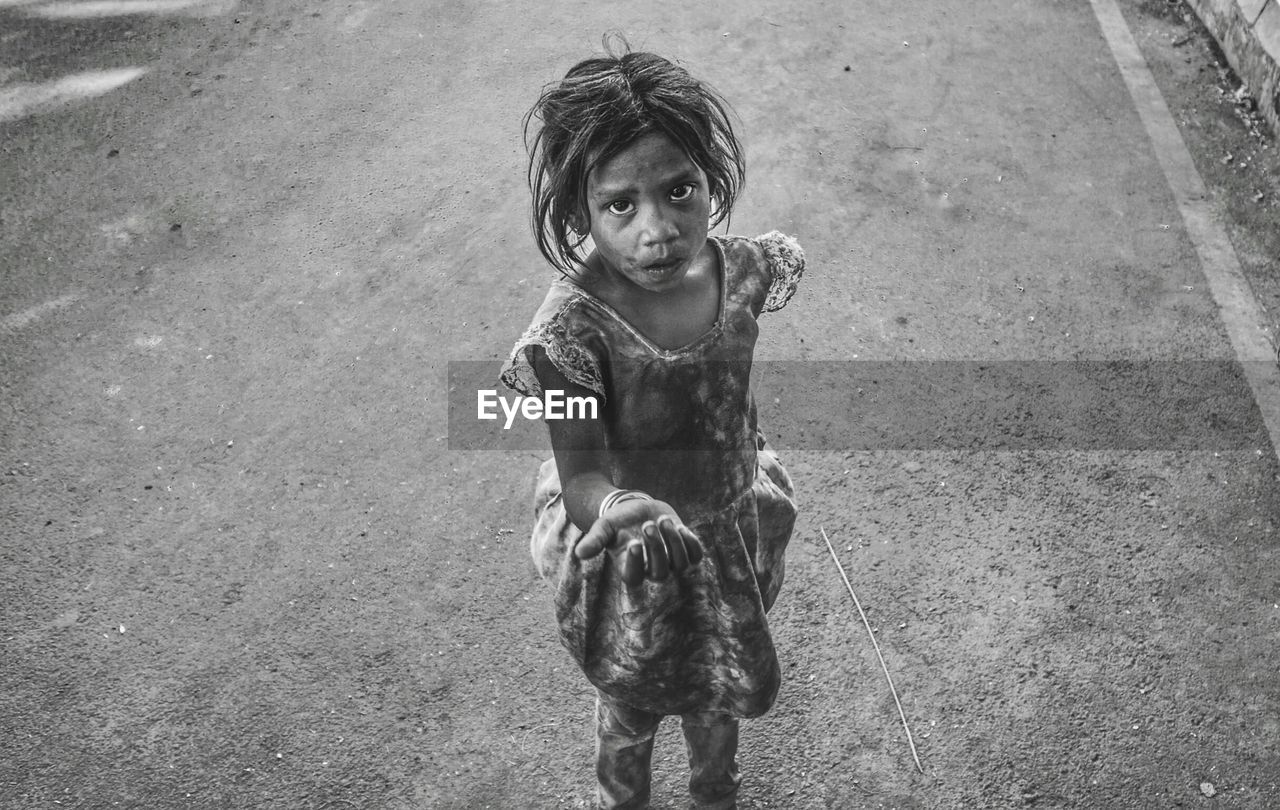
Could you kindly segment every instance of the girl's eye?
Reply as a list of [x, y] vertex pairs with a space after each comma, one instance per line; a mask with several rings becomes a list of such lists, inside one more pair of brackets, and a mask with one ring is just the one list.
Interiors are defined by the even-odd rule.
[[672, 200], [677, 201], [684, 201], [689, 199], [694, 195], [695, 187], [693, 184], [687, 183], [676, 187], [672, 190], [671, 195]]
[[607, 206], [607, 210], [612, 214], [622, 216], [630, 213], [633, 209], [632, 203], [625, 200], [619, 200], [611, 203]]

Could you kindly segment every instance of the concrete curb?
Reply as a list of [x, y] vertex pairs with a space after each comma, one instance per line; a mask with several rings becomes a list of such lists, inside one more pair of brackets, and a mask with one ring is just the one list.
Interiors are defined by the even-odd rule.
[[1235, 72], [1245, 83], [1251, 96], [1256, 100], [1259, 111], [1271, 126], [1273, 133], [1280, 135], [1280, 0], [1188, 0], [1189, 4], [1218, 42]]

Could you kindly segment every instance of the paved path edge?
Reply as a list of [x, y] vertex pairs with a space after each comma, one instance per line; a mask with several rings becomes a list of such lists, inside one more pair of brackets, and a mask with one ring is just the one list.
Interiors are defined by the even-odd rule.
[[1255, 99], [1259, 111], [1268, 122], [1275, 134], [1280, 136], [1280, 0], [1188, 0], [1189, 4], [1219, 44], [1231, 66], [1247, 87], [1250, 95]]

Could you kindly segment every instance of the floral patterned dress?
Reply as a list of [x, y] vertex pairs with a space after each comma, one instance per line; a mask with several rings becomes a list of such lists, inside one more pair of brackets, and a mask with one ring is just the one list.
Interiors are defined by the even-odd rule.
[[759, 313], [778, 310], [791, 298], [805, 263], [796, 240], [773, 231], [759, 238], [711, 237], [721, 272], [720, 316], [709, 331], [681, 349], [659, 349], [605, 303], [565, 279], [557, 280], [500, 375], [506, 386], [526, 396], [542, 396], [528, 349], [538, 345], [566, 378], [599, 394], [611, 481], [620, 488], [640, 490], [667, 502], [698, 536], [705, 553], [701, 563], [658, 583], [647, 579], [635, 588], [622, 583], [607, 553], [582, 561], [571, 553], [582, 533], [568, 518], [553, 458], [543, 463], [537, 478], [532, 552], [539, 572], [555, 584], [555, 611], [562, 641], [594, 686], [614, 700], [641, 710], [664, 715], [714, 711], [747, 718], [761, 715], [774, 704], [781, 674], [766, 616], [783, 581], [785, 551], [796, 518], [791, 481], [758, 430], [749, 380]]

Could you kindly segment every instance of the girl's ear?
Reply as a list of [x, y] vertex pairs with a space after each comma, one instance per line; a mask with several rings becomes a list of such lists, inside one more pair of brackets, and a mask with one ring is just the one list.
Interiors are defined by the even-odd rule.
[[585, 218], [579, 213], [575, 213], [568, 216], [567, 223], [573, 232], [579, 237], [585, 237], [589, 230], [585, 223]]

